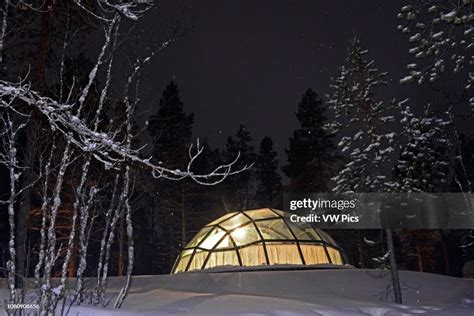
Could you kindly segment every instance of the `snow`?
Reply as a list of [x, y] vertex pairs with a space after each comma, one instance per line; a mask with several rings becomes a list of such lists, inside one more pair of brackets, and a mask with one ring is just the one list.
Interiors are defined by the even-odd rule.
[[[323, 269], [277, 270], [233, 272], [204, 272], [154, 276], [137, 276], [133, 278], [131, 290], [121, 310], [105, 309], [84, 305], [71, 307], [70, 315], [81, 315], [173, 315], [177, 314], [208, 315], [222, 314], [231, 315], [304, 315], [308, 314], [329, 316], [338, 315], [413, 315], [418, 314], [435, 315], [473, 315], [474, 307], [474, 280], [461, 279], [439, 275], [406, 271], [400, 271], [404, 305], [392, 304], [391, 293], [387, 294], [386, 289], [390, 278], [389, 271], [356, 269], [348, 267], [344, 269], [332, 269], [328, 266]], [[113, 301], [123, 285], [124, 278], [111, 278], [108, 283], [110, 290], [109, 298]], [[9, 294], [0, 281], [0, 305]], [[86, 280], [89, 287], [95, 280]]]
[[363, 239], [366, 244], [370, 246], [377, 244], [373, 241], [371, 240], [370, 240], [365, 237]]
[[411, 5], [405, 5], [407, 6], [403, 6], [401, 9], [401, 12], [405, 12], [409, 11], [412, 7]]
[[454, 20], [455, 16], [456, 16], [456, 12], [454, 11], [452, 11], [448, 13], [441, 16], [441, 20], [442, 19], [449, 22], [453, 20]]
[[433, 40], [434, 39], [437, 39], [441, 37], [444, 33], [445, 32], [441, 31], [439, 32], [438, 32], [432, 35]]
[[125, 16], [130, 19], [135, 21], [138, 20], [138, 16], [131, 11], [130, 9], [132, 6], [132, 5], [127, 3], [127, 4], [113, 6]]
[[405, 77], [401, 79], [400, 80], [400, 84], [403, 84], [412, 82], [414, 78], [412, 78], [414, 77], [410, 75]]
[[409, 42], [415, 42], [420, 40], [421, 36], [421, 34], [420, 33], [416, 33], [416, 34], [412, 36], [409, 38]]

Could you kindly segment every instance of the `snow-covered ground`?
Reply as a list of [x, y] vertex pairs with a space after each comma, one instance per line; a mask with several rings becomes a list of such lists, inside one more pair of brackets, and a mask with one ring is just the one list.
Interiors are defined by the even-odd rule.
[[[238, 315], [286, 315], [305, 314], [334, 316], [335, 315], [444, 315], [474, 315], [474, 280], [470, 280], [425, 273], [401, 271], [404, 305], [392, 304], [392, 294], [387, 292], [389, 281], [389, 273], [378, 270], [338, 269], [319, 269], [317, 270], [278, 270], [210, 273], [211, 272], [185, 273], [175, 275], [143, 276], [134, 277], [132, 289], [121, 310], [106, 310], [82, 305], [72, 307], [70, 315], [147, 315], [170, 315], [181, 314], [204, 315], [227, 314]], [[119, 278], [111, 278], [109, 284], [112, 295], [117, 294], [124, 279]], [[5, 289], [1, 289], [0, 293], [4, 298], [7, 293]]]

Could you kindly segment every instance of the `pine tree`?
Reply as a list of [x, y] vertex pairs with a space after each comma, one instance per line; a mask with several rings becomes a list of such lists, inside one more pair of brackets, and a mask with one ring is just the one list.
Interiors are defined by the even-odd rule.
[[[451, 167], [453, 164], [452, 145], [447, 133], [450, 122], [439, 117], [431, 110], [430, 106], [425, 107], [424, 115], [420, 116], [415, 115], [408, 104], [402, 112], [401, 124], [404, 138], [401, 142], [400, 157], [394, 168], [394, 191], [401, 192], [446, 192], [451, 184], [453, 172]], [[436, 245], [443, 237], [440, 231], [426, 230], [404, 230], [399, 233], [400, 239], [403, 243], [403, 253], [408, 257], [415, 257], [418, 271], [422, 272], [426, 270], [426, 262], [434, 271], [434, 254]], [[443, 216], [437, 212], [433, 215]]]
[[287, 165], [283, 167], [284, 173], [292, 180], [291, 189], [293, 190], [313, 192], [327, 190], [327, 183], [332, 172], [333, 166], [337, 159], [334, 153], [335, 147], [333, 139], [335, 137], [325, 127], [327, 119], [325, 115], [325, 109], [322, 101], [314, 90], [308, 88], [298, 105], [298, 109], [296, 115], [300, 125], [299, 129], [295, 130], [289, 140], [289, 148], [285, 149], [288, 159]]
[[[177, 84], [171, 81], [167, 86], [160, 100], [158, 113], [151, 117], [148, 125], [150, 134], [153, 140], [152, 156], [156, 159], [155, 163], [166, 165], [173, 169], [184, 169], [188, 159], [188, 150], [191, 143], [192, 131], [192, 126], [194, 118], [192, 113], [188, 114], [184, 110], [184, 106], [181, 100]], [[189, 208], [188, 197], [192, 186], [188, 179], [172, 183], [159, 179], [154, 181], [155, 192], [161, 192], [158, 198], [160, 202], [156, 207], [160, 218], [160, 225], [158, 229], [158, 238], [162, 244], [162, 253], [165, 257], [165, 261], [170, 268], [176, 256], [188, 240], [188, 225], [191, 220], [193, 210]]]
[[280, 191], [282, 187], [280, 175], [278, 173], [278, 165], [277, 154], [273, 147], [273, 142], [270, 137], [266, 137], [261, 141], [256, 163], [256, 174], [257, 184], [256, 199], [259, 204], [259, 207], [267, 207], [272, 206], [272, 202], [275, 197]]
[[[399, 30], [407, 36], [411, 46], [409, 50], [412, 59], [407, 65], [408, 74], [399, 80], [401, 84], [417, 83], [419, 85], [426, 85], [441, 98], [445, 100], [443, 105], [448, 113], [454, 118], [456, 114], [452, 110], [469, 104], [470, 109], [463, 108], [463, 125], [469, 120], [472, 125], [474, 115], [474, 73], [472, 69], [472, 61], [474, 57], [472, 47], [474, 28], [472, 24], [472, 17], [474, 8], [471, 1], [446, 1], [428, 0], [426, 1], [417, 1], [411, 4], [403, 6], [397, 16], [400, 21]], [[464, 168], [467, 164], [463, 155], [458, 154], [456, 160], [455, 182], [461, 192], [472, 192], [473, 188], [466, 180], [469, 172]], [[453, 132], [458, 135], [452, 139], [453, 144], [460, 152], [462, 146], [456, 124], [453, 124]], [[454, 86], [448, 83], [455, 82]]]
[[474, 139], [463, 134], [461, 134], [459, 138], [460, 143], [457, 155], [460, 159], [457, 159], [456, 164], [456, 168], [455, 173], [461, 176], [457, 179], [462, 184], [457, 184], [455, 189], [456, 191], [462, 188], [469, 188], [469, 192], [472, 192], [474, 188]]
[[366, 59], [368, 51], [363, 49], [359, 38], [356, 34], [351, 41], [345, 65], [340, 68], [340, 74], [337, 78], [332, 80], [329, 101], [330, 107], [335, 114], [335, 122], [331, 125], [336, 131], [343, 135], [338, 144], [342, 154], [348, 156], [348, 161], [338, 175], [333, 178], [335, 185], [333, 192], [377, 192], [386, 191], [387, 174], [382, 169], [390, 160], [390, 155], [394, 150], [393, 145], [395, 133], [383, 133], [383, 126], [394, 120], [393, 116], [387, 114], [394, 105], [377, 99], [375, 94], [376, 90], [387, 84], [384, 78], [386, 74], [377, 69], [374, 61]]
[[153, 138], [153, 157], [160, 160], [163, 163], [168, 163], [172, 164], [177, 168], [182, 167], [187, 158], [188, 148], [191, 142], [192, 132], [192, 126], [194, 119], [194, 115], [185, 113], [183, 107], [183, 103], [180, 98], [177, 84], [172, 80], [167, 86], [160, 100], [158, 113], [150, 117], [149, 128], [150, 133]]
[[412, 112], [409, 105], [402, 112], [403, 117], [401, 121], [402, 125], [402, 134], [405, 138], [401, 143], [403, 144], [400, 151], [400, 157], [395, 166], [394, 171], [395, 190], [399, 192], [442, 192], [447, 190], [451, 182], [450, 177], [452, 174], [450, 166], [454, 165], [451, 152], [452, 146], [446, 131], [450, 122], [437, 117], [428, 105], [425, 109], [424, 116], [418, 117]]
[[[409, 74], [400, 80], [401, 83], [416, 82], [420, 85], [428, 81], [431, 85], [442, 77], [457, 76], [462, 82], [464, 90], [460, 100], [470, 103], [471, 108], [471, 116], [474, 110], [474, 99], [472, 92], [474, 88], [474, 73], [472, 69], [467, 69], [472, 62], [473, 55], [472, 50], [472, 45], [474, 29], [472, 24], [473, 6], [471, 1], [448, 1], [426, 0], [403, 6], [397, 16], [401, 23], [397, 28], [407, 36], [411, 46], [409, 50], [413, 60], [407, 66]], [[451, 95], [450, 102], [456, 97]]]
[[[383, 126], [394, 120], [393, 116], [387, 114], [393, 105], [377, 99], [375, 94], [376, 90], [387, 84], [384, 78], [386, 74], [377, 69], [374, 61], [366, 59], [368, 51], [363, 49], [359, 38], [356, 34], [351, 41], [346, 60], [346, 64], [340, 68], [340, 75], [332, 81], [329, 102], [331, 108], [335, 114], [335, 121], [331, 126], [343, 135], [338, 145], [342, 153], [348, 156], [347, 162], [342, 170], [333, 179], [335, 183], [333, 192], [381, 192], [389, 190], [391, 184], [388, 180], [387, 172], [382, 169], [390, 161], [395, 133], [383, 133]], [[395, 254], [395, 249], [392, 231], [389, 227], [385, 231], [388, 252], [381, 257], [385, 261], [389, 261], [394, 294], [396, 303], [402, 303], [402, 299]]]
[[[220, 200], [222, 201], [226, 210], [243, 210], [251, 207], [251, 198], [254, 194], [254, 182], [255, 174], [253, 170], [249, 170], [235, 176], [224, 184], [225, 188]], [[256, 157], [254, 149], [252, 145], [252, 138], [245, 126], [241, 124], [234, 137], [228, 137], [223, 156], [225, 161], [232, 161], [240, 153], [240, 157], [237, 168], [238, 167], [251, 164], [255, 162]]]

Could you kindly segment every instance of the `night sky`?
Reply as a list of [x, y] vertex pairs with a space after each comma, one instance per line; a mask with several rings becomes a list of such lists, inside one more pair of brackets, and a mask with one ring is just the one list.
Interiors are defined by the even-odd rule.
[[265, 135], [271, 136], [283, 162], [286, 158], [282, 154], [290, 135], [298, 125], [294, 114], [301, 96], [307, 88], [314, 88], [322, 97], [328, 92], [329, 78], [337, 75], [339, 66], [343, 63], [348, 41], [354, 31], [359, 33], [372, 58], [376, 60], [380, 70], [389, 72], [394, 84], [382, 93], [386, 99], [412, 97], [422, 93], [414, 87], [401, 87], [397, 82], [406, 72], [406, 65], [409, 60], [408, 41], [396, 28], [398, 22], [396, 15], [404, 2], [394, 1], [326, 1], [304, 0], [295, 1], [267, 0], [253, 1], [247, 0], [231, 1], [205, 0], [183, 1], [170, 0], [158, 2], [160, 7], [145, 17], [146, 41], [157, 42], [157, 20], [164, 16], [167, 20], [179, 19], [183, 25], [189, 26], [193, 29], [158, 56], [144, 74], [145, 108], [157, 109], [159, 98], [167, 83], [173, 78], [178, 83], [186, 111], [195, 112], [194, 137], [207, 137], [214, 146], [222, 146], [229, 135], [233, 135], [241, 122], [246, 125], [254, 137], [256, 146]]

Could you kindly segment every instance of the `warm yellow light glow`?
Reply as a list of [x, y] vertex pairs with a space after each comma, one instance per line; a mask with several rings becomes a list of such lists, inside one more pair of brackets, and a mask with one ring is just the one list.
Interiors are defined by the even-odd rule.
[[343, 255], [332, 238], [325, 232], [309, 225], [295, 225], [288, 219], [291, 215], [277, 210], [269, 209], [260, 209], [227, 214], [204, 227], [184, 249], [174, 268], [173, 273], [206, 269], [223, 266], [261, 266], [281, 264], [304, 265], [329, 264], [344, 265], [345, 261]]
[[[219, 241], [224, 236], [225, 232], [223, 231], [218, 231], [217, 233], [213, 234], [211, 234], [208, 238], [204, 240], [200, 247], [207, 249], [212, 249]], [[222, 243], [221, 247], [226, 246], [228, 246], [223, 244]]]
[[245, 238], [246, 234], [246, 229], [241, 227], [242, 228], [238, 228], [231, 233], [234, 238], [239, 239], [241, 240]]

